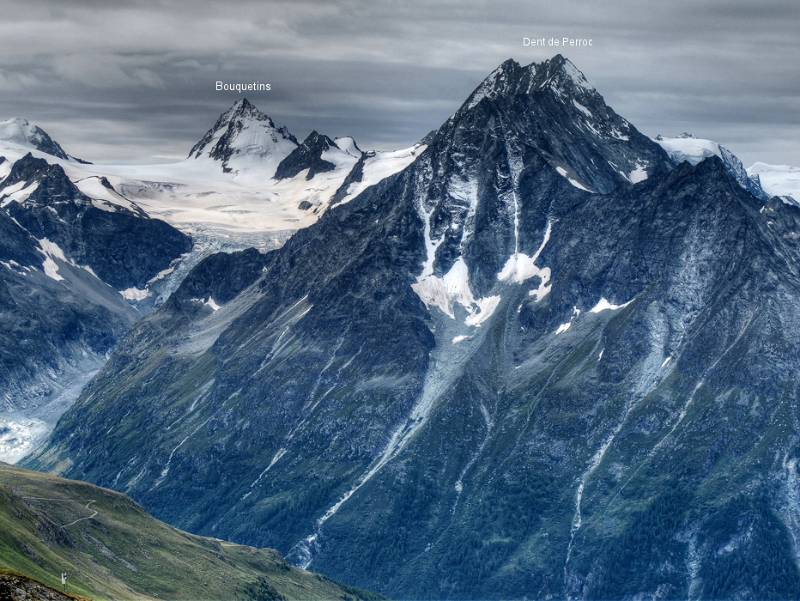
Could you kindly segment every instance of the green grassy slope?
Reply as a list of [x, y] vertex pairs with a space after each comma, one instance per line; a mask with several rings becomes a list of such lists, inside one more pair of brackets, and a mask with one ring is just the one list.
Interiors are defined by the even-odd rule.
[[365, 593], [339, 585], [323, 577], [291, 567], [276, 551], [248, 547], [188, 534], [158, 521], [124, 495], [88, 484], [22, 469], [0, 463], [0, 567], [17, 571], [58, 589], [61, 571], [69, 572], [69, 592], [95, 599], [144, 599], [208, 601], [293, 599], [312, 600], [378, 598]]

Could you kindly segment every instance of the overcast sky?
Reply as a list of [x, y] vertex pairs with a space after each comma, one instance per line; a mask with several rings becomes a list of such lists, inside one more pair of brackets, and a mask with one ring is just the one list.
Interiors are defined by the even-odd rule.
[[23, 116], [41, 125], [71, 153], [98, 162], [111, 160], [150, 161], [183, 156], [238, 94], [215, 92], [214, 81], [270, 81], [273, 91], [246, 94], [251, 101], [302, 139], [312, 128], [332, 136], [353, 135], [364, 149], [407, 146], [446, 120], [487, 73], [509, 56], [525, 64], [554, 55], [554, 50], [522, 47], [522, 37], [572, 36], [592, 39], [592, 48], [562, 50], [586, 75], [612, 106], [647, 135], [689, 132], [727, 144], [748, 165], [757, 160], [800, 165], [800, 4], [795, 0], [776, 1], [616, 0], [586, 2], [530, 0], [491, 2], [441, 0], [298, 2], [200, 0], [196, 1], [0, 0], [0, 118]]

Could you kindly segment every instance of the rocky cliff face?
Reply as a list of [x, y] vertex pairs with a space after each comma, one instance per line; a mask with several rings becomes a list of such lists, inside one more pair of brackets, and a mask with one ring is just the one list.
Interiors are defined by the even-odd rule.
[[655, 138], [656, 142], [665, 150], [676, 165], [685, 162], [695, 165], [709, 157], [716, 156], [720, 158], [730, 174], [744, 189], [757, 198], [766, 202], [771, 197], [763, 190], [758, 174], [749, 175], [740, 159], [727, 148], [711, 140], [699, 139], [689, 133], [685, 132], [674, 138], [670, 138], [660, 135]]
[[[102, 357], [137, 318], [136, 310], [115, 290], [100, 280], [88, 269], [67, 258], [60, 247], [46, 238], [37, 239], [4, 210], [0, 211], [0, 417], [31, 418], [35, 410], [53, 400], [71, 385], [71, 378], [79, 372], [96, 370]], [[19, 459], [34, 441], [30, 437], [41, 438], [44, 421], [38, 419], [0, 420], [0, 450], [4, 461]]]
[[48, 447], [30, 463], [126, 491], [163, 518], [188, 529], [278, 547], [302, 565], [402, 598], [672, 598], [787, 597], [800, 585], [796, 559], [798, 430], [795, 374], [800, 338], [797, 208], [756, 198], [741, 187], [718, 157], [675, 167], [661, 148], [612, 111], [571, 62], [557, 57], [528, 67], [507, 61], [483, 82], [408, 168], [327, 212], [317, 224], [294, 235], [280, 251], [202, 264], [162, 309], [139, 324], [61, 422]]
[[340, 164], [345, 163], [352, 165], [359, 159], [362, 153], [351, 139], [347, 138], [348, 145], [341, 149], [334, 140], [313, 130], [310, 135], [279, 164], [275, 174], [276, 178], [280, 179], [293, 177], [306, 170], [305, 180], [312, 180], [316, 174], [332, 171]]

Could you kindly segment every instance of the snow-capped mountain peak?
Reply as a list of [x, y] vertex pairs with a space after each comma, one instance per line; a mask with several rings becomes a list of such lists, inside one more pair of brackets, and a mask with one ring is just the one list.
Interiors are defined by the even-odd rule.
[[7, 175], [0, 183], [0, 203], [5, 207], [12, 201], [20, 204], [45, 202], [52, 204], [63, 203], [67, 202], [80, 204], [88, 201], [71, 182], [60, 165], [48, 163], [45, 159], [34, 157], [30, 152], [13, 164]]
[[84, 162], [67, 154], [61, 146], [43, 129], [24, 118], [15, 117], [0, 122], [0, 142], [8, 142], [29, 149], [34, 149], [64, 160], [76, 160], [80, 162]]
[[197, 159], [207, 158], [220, 163], [225, 173], [237, 173], [248, 171], [271, 177], [280, 162], [290, 154], [298, 145], [296, 138], [284, 127], [276, 125], [271, 118], [245, 99], [240, 99], [219, 117], [213, 126], [190, 151], [188, 158]]
[[507, 59], [485, 78], [468, 99], [462, 108], [470, 109], [474, 107], [485, 98], [492, 99], [507, 94], [513, 90], [523, 68], [514, 59]]
[[538, 65], [532, 65], [528, 68], [535, 69], [535, 83], [541, 88], [548, 87], [558, 93], [564, 93], [574, 96], [582, 96], [588, 94], [595, 94], [596, 90], [581, 71], [568, 59], [559, 54]]
[[92, 176], [73, 182], [60, 164], [51, 163], [28, 152], [25, 156], [14, 162], [5, 174], [0, 177], [0, 206], [10, 208], [11, 203], [30, 208], [35, 207], [64, 207], [69, 204], [75, 209], [65, 209], [71, 212], [82, 211], [91, 206], [104, 211], [122, 213], [142, 219], [149, 219], [148, 215], [141, 207], [117, 192], [105, 176]]

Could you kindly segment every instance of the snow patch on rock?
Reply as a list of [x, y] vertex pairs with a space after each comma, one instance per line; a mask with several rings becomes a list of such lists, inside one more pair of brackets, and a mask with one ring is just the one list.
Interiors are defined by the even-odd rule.
[[56, 281], [62, 281], [65, 279], [60, 275], [58, 266], [54, 259], [68, 262], [62, 249], [55, 243], [46, 238], [44, 238], [39, 241], [39, 249], [45, 256], [42, 267], [46, 276]]
[[572, 185], [577, 188], [587, 192], [594, 192], [583, 185], [568, 174], [567, 170], [560, 166], [556, 166], [556, 171], [563, 177]]
[[588, 311], [591, 313], [598, 313], [609, 310], [615, 311], [626, 307], [633, 302], [633, 299], [625, 303], [617, 305], [608, 301], [605, 297], [601, 297], [597, 304]]
[[142, 301], [148, 298], [151, 294], [149, 290], [145, 289], [141, 289], [134, 287], [133, 287], [120, 291], [120, 295], [127, 300], [132, 301]]
[[500, 301], [500, 296], [492, 296], [476, 299], [470, 287], [468, 267], [463, 257], [459, 257], [444, 276], [439, 277], [432, 274], [420, 276], [416, 282], [412, 284], [412, 288], [417, 295], [428, 308], [435, 307], [452, 319], [455, 319], [454, 305], [461, 305], [467, 312], [465, 323], [471, 326], [478, 326], [491, 316]]

